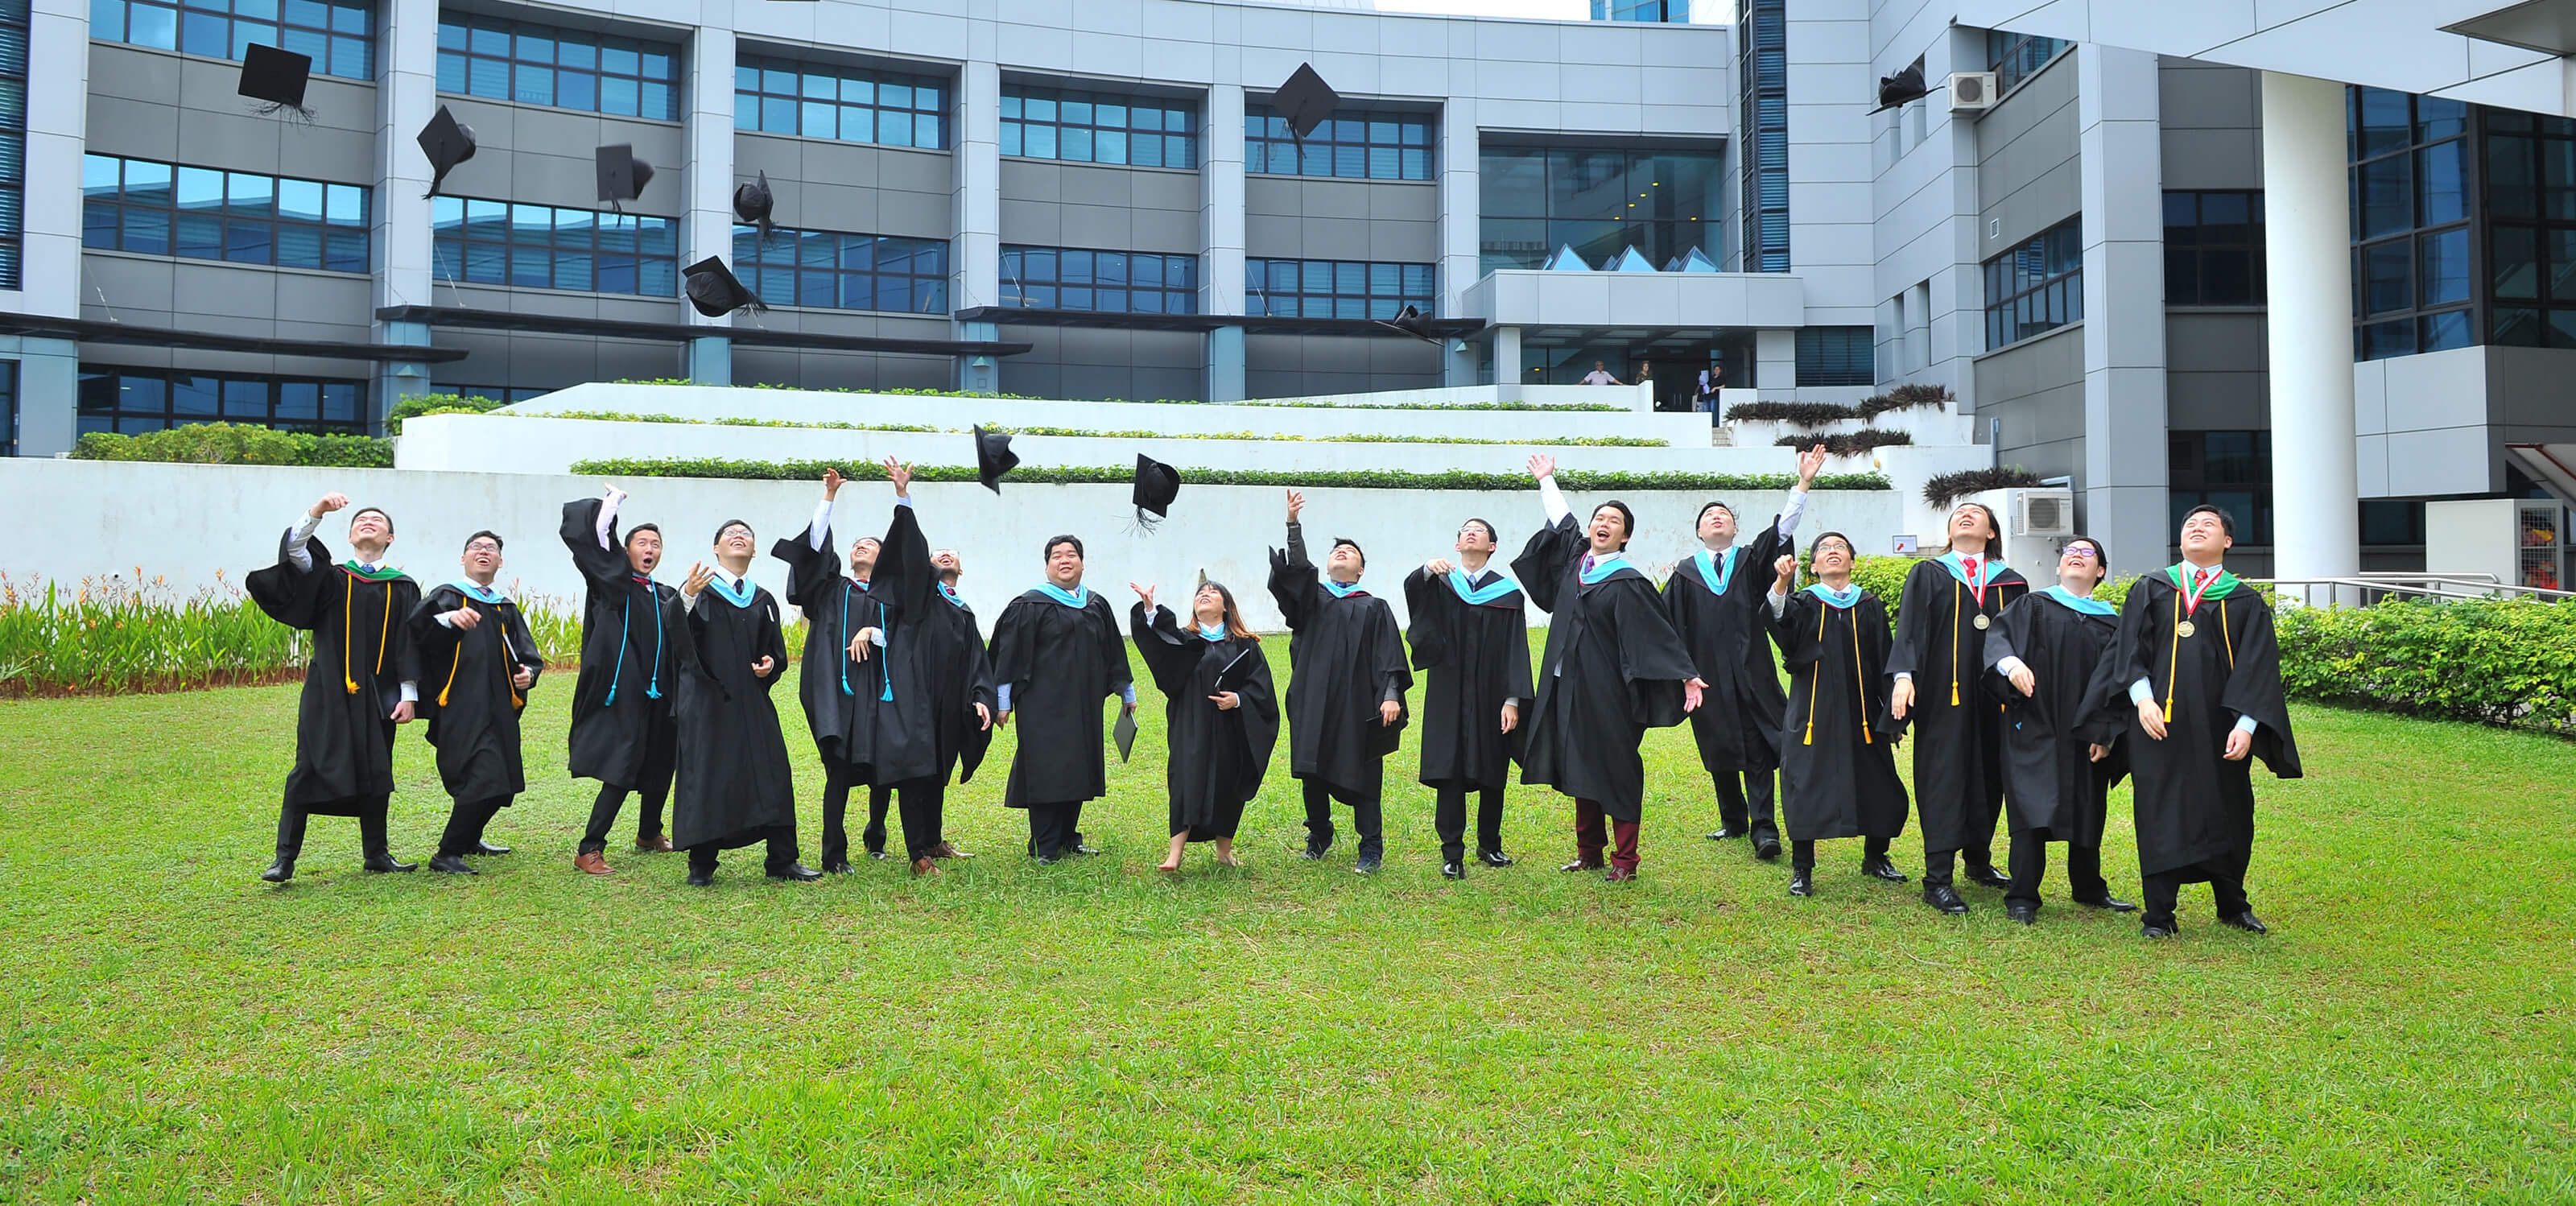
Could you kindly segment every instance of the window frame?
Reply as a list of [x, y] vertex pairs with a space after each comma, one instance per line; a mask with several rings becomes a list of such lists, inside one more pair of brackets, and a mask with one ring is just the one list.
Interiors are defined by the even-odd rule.
[[[1055, 88], [1005, 83], [1001, 91], [1000, 152], [1004, 157], [1137, 168], [1196, 172], [1203, 162], [1204, 115], [1194, 101], [1176, 98]], [[1135, 163], [1135, 136], [1154, 135], [1161, 163]], [[1149, 109], [1162, 115], [1161, 129], [1151, 131], [1133, 124], [1138, 109]], [[1098, 157], [1107, 142], [1098, 135], [1115, 132], [1124, 155], [1114, 160]], [[1130, 115], [1123, 125], [1102, 124], [1097, 113], [1103, 106], [1121, 109]], [[1032, 153], [1031, 129], [1046, 129], [1047, 154]], [[1066, 109], [1077, 105], [1092, 116], [1084, 120], [1067, 120]], [[1076, 140], [1089, 149], [1090, 155], [1076, 157], [1063, 153]], [[1188, 163], [1170, 163], [1170, 151], [1176, 143], [1185, 151]], [[1030, 116], [1032, 105], [1044, 105], [1050, 117]], [[1176, 117], [1185, 128], [1175, 131], [1171, 127]]]
[[[432, 199], [432, 272], [434, 279], [482, 286], [662, 298], [680, 296], [679, 250], [682, 245], [681, 219], [653, 215], [519, 204], [442, 193]], [[614, 259], [633, 270], [633, 288], [601, 287]], [[546, 211], [547, 239], [523, 237], [537, 211]], [[589, 285], [568, 285], [557, 283], [572, 271], [587, 272]], [[546, 284], [520, 283], [542, 263]], [[586, 230], [588, 242], [562, 236]], [[486, 264], [497, 269], [497, 276], [483, 274]]]
[[[461, 12], [441, 12], [437, 28], [436, 83], [438, 92], [500, 102], [675, 123], [681, 118], [682, 48], [677, 44]], [[611, 107], [614, 80], [633, 85], [634, 111]], [[588, 103], [568, 103], [564, 84], [567, 79], [587, 79]], [[504, 83], [499, 93], [477, 89], [488, 71], [499, 70]], [[542, 61], [526, 55], [531, 43], [542, 43], [549, 58]], [[659, 88], [660, 112], [645, 112], [646, 101]], [[538, 100], [530, 90], [541, 74], [545, 96]], [[657, 76], [650, 69], [657, 58], [664, 68]], [[567, 47], [578, 47], [579, 52], [566, 56]], [[619, 67], [631, 57], [632, 68]]]
[[[1162, 314], [1196, 315], [1203, 270], [1196, 254], [1006, 244], [1001, 247], [1001, 307], [1100, 313]], [[1163, 271], [1165, 283], [1149, 287], [1134, 284], [1137, 257], [1152, 257]], [[1097, 279], [1107, 272], [1098, 257], [1117, 257], [1123, 281], [1104, 283]], [[1169, 284], [1169, 267], [1176, 262], [1186, 265], [1184, 285]], [[1147, 293], [1155, 296], [1157, 308], [1136, 305], [1136, 296]], [[1123, 308], [1100, 304], [1113, 289], [1119, 295]], [[1076, 256], [1085, 266], [1079, 280], [1067, 269]], [[1072, 300], [1078, 292], [1084, 298], [1079, 305]], [[1047, 267], [1043, 275], [1037, 270], [1040, 263]]]
[[[2429, 117], [2425, 98], [2394, 91], [2351, 86], [2346, 96], [2352, 242], [2354, 360], [2358, 362], [2472, 346], [2489, 340], [2478, 310], [2493, 299], [2488, 239], [2480, 236], [2482, 202], [2486, 161], [2477, 132], [2479, 109], [2434, 97], [2434, 105], [2457, 108], [2457, 114]], [[2434, 220], [2424, 166], [2446, 149], [2459, 156], [2459, 214]], [[2373, 179], [2396, 180], [2402, 174], [2404, 221], [2374, 234], [2371, 223], [2375, 207], [2399, 203], [2370, 194]], [[2403, 103], [2402, 138], [2373, 146], [2372, 108], [2393, 99]], [[2435, 297], [2428, 265], [2455, 257], [2465, 282], [2457, 298]], [[2404, 301], [2382, 305], [2373, 293], [2376, 285], [2389, 279], [2385, 270], [2402, 270]], [[2449, 132], [2427, 132], [2432, 122], [2454, 123]]]
[[1747, 272], [1786, 273], [1794, 270], [1789, 204], [1786, 116], [1785, 0], [1741, 0], [1738, 23], [1740, 99], [1739, 157], [1741, 181], [1738, 246], [1731, 260]]
[[[2209, 190], [2168, 190], [2163, 193], [2165, 208], [2166, 304], [2171, 307], [2261, 308], [2267, 304], [2268, 282], [2265, 271], [2265, 239], [2264, 192], [2260, 189]], [[2201, 234], [2212, 227], [2204, 219], [2211, 197], [2245, 197], [2247, 204], [2246, 239], [2235, 242], [2213, 242]], [[2246, 258], [2247, 299], [2239, 301], [2214, 301], [2207, 298], [2208, 267], [2218, 256], [2241, 255]], [[2182, 275], [2175, 270], [2179, 261], [2187, 258], [2191, 266], [2191, 297], [2177, 296], [2175, 282]], [[2186, 199], [2192, 210], [2192, 220], [2179, 226], [2173, 219], [2176, 199]], [[2177, 239], [2177, 230], [2193, 231], [2187, 241]]]
[[[2033, 235], [1981, 264], [1988, 353], [2082, 322], [2082, 215], [2078, 213]], [[2037, 272], [2029, 271], [2030, 261], [2036, 261]], [[2053, 252], [2051, 242], [2061, 244]]]
[[[1800, 386], [1872, 386], [1876, 385], [1875, 330], [1868, 326], [1811, 326], [1797, 328], [1795, 338], [1796, 385]], [[1827, 346], [1829, 338], [1844, 345], [1838, 348]]]
[[2008, 94], [2025, 81], [2036, 75], [2075, 43], [2068, 40], [1996, 30], [1987, 30], [1988, 69], [1997, 75], [1996, 96]]
[[[325, 10], [323, 26], [296, 19], [292, 4], [272, 3], [273, 16], [240, 16], [236, 0], [90, 0], [90, 39], [237, 62], [250, 44], [270, 45], [313, 57], [315, 75], [367, 82], [377, 79], [377, 6], [348, 0], [304, 0]], [[154, 19], [154, 28], [169, 31], [169, 44], [132, 40], [136, 8], [168, 16]], [[187, 49], [190, 29], [212, 29], [221, 21], [223, 53]], [[342, 28], [343, 20], [362, 27], [355, 30]]]
[[[1251, 316], [1352, 319], [1387, 321], [1394, 319], [1404, 305], [1413, 305], [1426, 317], [1436, 314], [1438, 291], [1438, 264], [1395, 261], [1348, 261], [1274, 257], [1246, 257], [1246, 315]], [[1296, 289], [1272, 289], [1282, 267], [1293, 269]], [[1329, 286], [1320, 292], [1309, 287], [1319, 267], [1329, 279]], [[1380, 292], [1377, 278], [1390, 271], [1396, 279], [1393, 289]], [[1346, 268], [1357, 280], [1355, 289], [1344, 289]], [[1418, 278], [1422, 287], [1417, 292], [1414, 278]]]
[[[1431, 182], [1437, 177], [1436, 143], [1438, 115], [1413, 111], [1342, 107], [1302, 141], [1292, 137], [1286, 120], [1265, 101], [1246, 105], [1244, 153], [1247, 174], [1299, 178], [1329, 178], [1400, 182]], [[1378, 174], [1376, 154], [1384, 150], [1392, 155], [1393, 174]], [[1283, 152], [1290, 157], [1291, 170], [1274, 169], [1272, 159]], [[1350, 161], [1343, 152], [1354, 152], [1359, 171], [1342, 171]], [[1391, 140], [1380, 140], [1377, 127], [1392, 124]], [[1419, 141], [1405, 140], [1418, 131]]]
[[[372, 191], [369, 186], [206, 168], [138, 158], [86, 153], [83, 158], [83, 249], [366, 276], [372, 271]], [[222, 199], [212, 207], [185, 204], [179, 194], [183, 180], [203, 181], [210, 176], [221, 183]], [[313, 219], [286, 216], [287, 195], [309, 189], [320, 211]], [[284, 263], [289, 233], [306, 236], [316, 254], [313, 262]], [[94, 189], [95, 174], [112, 165], [117, 179], [113, 193]], [[156, 170], [160, 183], [128, 184], [137, 166]], [[157, 222], [162, 236], [159, 246], [130, 244]], [[192, 230], [214, 234], [210, 255], [190, 250], [210, 246], [189, 241]], [[148, 191], [156, 187], [168, 200], [155, 200]], [[256, 256], [245, 249], [255, 246], [265, 250]], [[266, 212], [244, 212], [253, 204]]]
[[[779, 56], [744, 54], [736, 59], [736, 131], [929, 151], [950, 151], [953, 134], [954, 81], [938, 76], [801, 61]], [[834, 110], [835, 124], [832, 134], [813, 133], [805, 129], [816, 105]], [[896, 142], [884, 138], [887, 114], [904, 114], [908, 141]], [[869, 113], [868, 138], [846, 137], [853, 110]], [[915, 101], [899, 107], [882, 103], [889, 87], [904, 88]], [[932, 142], [926, 146], [919, 139], [922, 118], [931, 119]], [[924, 108], [916, 100], [927, 89], [938, 96], [932, 107]], [[829, 99], [813, 92], [821, 80], [834, 85]], [[793, 92], [773, 90], [783, 81]]]
[[20, 383], [21, 363], [16, 360], [0, 361], [0, 384], [0, 399], [5, 399], [5, 405], [0, 405], [0, 458], [19, 456], [20, 402]]
[[[140, 434], [195, 424], [218, 422], [241, 423], [277, 430], [330, 434], [365, 435], [372, 433], [371, 382], [361, 379], [214, 372], [83, 363], [79, 367], [74, 420], [81, 435], [95, 431]], [[160, 404], [157, 409], [123, 405], [129, 382], [154, 383]], [[279, 413], [290, 390], [310, 389], [314, 416], [307, 420]], [[182, 409], [180, 382], [211, 383], [207, 409]], [[119, 404], [103, 407], [95, 405], [93, 381], [109, 381]], [[247, 387], [256, 387], [262, 396], [255, 414], [238, 404]], [[328, 419], [334, 396], [346, 401], [350, 418]]]
[[[947, 315], [952, 255], [950, 240], [776, 227], [764, 239], [753, 226], [734, 225], [734, 272], [748, 290], [770, 307], [826, 309], [919, 315]], [[905, 281], [906, 308], [894, 309], [874, 304], [886, 296], [885, 283], [890, 280]], [[829, 264], [816, 264], [807, 257], [826, 239], [835, 240]], [[869, 306], [846, 305], [855, 282], [864, 282]], [[866, 244], [867, 268], [847, 267], [862, 242]], [[936, 270], [922, 272], [917, 266], [923, 252], [936, 253]], [[829, 284], [830, 303], [810, 302], [817, 285]], [[881, 267], [893, 260], [896, 252], [908, 266], [904, 272], [890, 272]]]

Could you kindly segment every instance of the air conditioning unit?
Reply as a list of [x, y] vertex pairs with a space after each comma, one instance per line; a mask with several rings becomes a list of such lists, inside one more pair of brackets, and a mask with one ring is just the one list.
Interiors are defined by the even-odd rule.
[[2071, 489], [2038, 488], [2010, 491], [2008, 506], [2011, 516], [2011, 536], [2018, 537], [2062, 539], [2074, 535], [2074, 498]]
[[1997, 74], [1992, 72], [1951, 73], [1947, 78], [1951, 112], [1970, 112], [1987, 110], [1994, 105], [1997, 88]]

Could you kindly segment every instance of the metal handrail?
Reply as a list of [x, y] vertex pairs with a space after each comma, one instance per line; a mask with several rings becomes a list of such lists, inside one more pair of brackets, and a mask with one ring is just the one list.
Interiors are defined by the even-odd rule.
[[[2576, 592], [2530, 587], [2452, 575], [2377, 574], [2345, 578], [2247, 579], [2248, 583], [2275, 588], [2292, 587], [2350, 589], [2366, 599], [2373, 594], [2461, 601], [2497, 598], [2500, 593], [2508, 596], [2531, 596], [2550, 602], [2576, 599]], [[2411, 584], [2441, 582], [2441, 586]]]

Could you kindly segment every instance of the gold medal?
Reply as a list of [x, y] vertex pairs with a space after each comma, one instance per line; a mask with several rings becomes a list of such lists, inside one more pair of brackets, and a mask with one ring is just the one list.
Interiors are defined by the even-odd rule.
[[2176, 625], [2175, 630], [2176, 637], [2189, 638], [2196, 634], [2196, 626], [2191, 620], [2183, 620]]
[[1973, 626], [1980, 631], [1988, 629], [1991, 622], [1989, 617], [1983, 614], [1977, 614], [1973, 620]]

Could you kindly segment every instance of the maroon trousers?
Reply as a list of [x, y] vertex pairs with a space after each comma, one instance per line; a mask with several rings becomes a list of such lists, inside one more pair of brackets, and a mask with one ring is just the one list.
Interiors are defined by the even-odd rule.
[[1604, 848], [1615, 841], [1608, 854], [1608, 865], [1626, 875], [1633, 875], [1638, 867], [1639, 824], [1635, 822], [1610, 822], [1598, 801], [1578, 798], [1576, 802], [1576, 837], [1579, 859], [1585, 866], [1598, 867], [1604, 864]]

